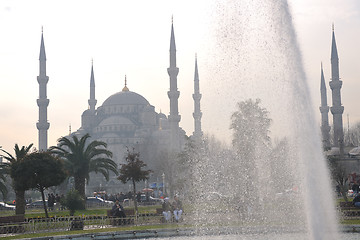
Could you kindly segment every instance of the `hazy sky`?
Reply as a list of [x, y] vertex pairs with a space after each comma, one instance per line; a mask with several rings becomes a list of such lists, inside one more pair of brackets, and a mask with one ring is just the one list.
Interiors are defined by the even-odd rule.
[[[177, 64], [180, 69], [178, 77], [178, 87], [180, 92], [179, 109], [182, 119], [180, 124], [190, 136], [193, 131], [193, 91], [194, 57], [197, 52], [200, 78], [200, 90], [203, 96], [202, 108], [203, 114], [203, 132], [209, 133], [225, 132], [220, 138], [228, 139], [228, 133], [211, 125], [211, 119], [217, 116], [207, 114], [207, 110], [211, 108], [212, 94], [209, 86], [217, 86], [206, 79], [207, 48], [206, 44], [212, 30], [214, 3], [208, 0], [186, 1], [163, 0], [159, 1], [138, 0], [126, 1], [30, 1], [2, 0], [0, 4], [0, 77], [1, 81], [0, 114], [0, 146], [12, 152], [13, 144], [26, 145], [33, 143], [38, 147], [38, 132], [35, 125], [38, 120], [38, 108], [36, 101], [39, 93], [37, 79], [41, 30], [43, 26], [47, 61], [47, 73], [49, 80], [47, 87], [47, 95], [50, 102], [48, 109], [48, 119], [50, 123], [48, 146], [55, 145], [58, 138], [68, 134], [70, 123], [73, 132], [81, 126], [81, 114], [88, 106], [91, 58], [94, 62], [97, 108], [110, 96], [121, 90], [124, 84], [124, 76], [127, 75], [129, 89], [142, 95], [154, 106], [157, 112], [169, 113], [169, 101], [167, 95], [169, 84], [167, 69], [169, 65], [169, 48], [171, 19], [173, 14], [177, 49]], [[289, 0], [290, 5], [311, 93], [314, 104], [314, 112], [319, 119], [320, 92], [320, 62], [323, 61], [325, 77], [328, 82], [330, 75], [331, 26], [334, 22], [340, 62], [340, 76], [343, 80], [342, 101], [345, 108], [344, 124], [348, 113], [352, 124], [360, 120], [360, 111], [358, 107], [360, 82], [359, 48], [360, 38], [360, 0]], [[228, 129], [229, 122], [224, 122], [225, 129]], [[328, 90], [328, 103], [332, 102]]]

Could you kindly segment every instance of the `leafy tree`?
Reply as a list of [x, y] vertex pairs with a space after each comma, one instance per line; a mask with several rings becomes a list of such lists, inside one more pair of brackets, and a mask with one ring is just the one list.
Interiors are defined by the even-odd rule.
[[133, 185], [133, 197], [135, 208], [136, 214], [138, 211], [136, 199], [136, 182], [144, 181], [148, 179], [149, 175], [152, 171], [150, 170], [142, 170], [143, 168], [147, 166], [144, 162], [140, 160], [140, 153], [136, 152], [135, 152], [134, 148], [132, 152], [130, 152], [128, 148], [127, 150], [127, 154], [125, 158], [125, 159], [127, 163], [125, 164], [121, 164], [120, 173], [118, 177], [118, 178], [121, 182], [125, 184], [129, 181], [131, 181]]
[[288, 161], [292, 158], [290, 148], [290, 144], [288, 138], [283, 138], [274, 142], [274, 146], [271, 151], [270, 158], [274, 160], [269, 167], [271, 171], [271, 177], [267, 183], [269, 185], [273, 187], [274, 193], [281, 193], [285, 190], [293, 189], [295, 187], [300, 185], [297, 178], [298, 174], [294, 171], [297, 171], [298, 167], [291, 167], [291, 164], [295, 164]]
[[63, 161], [52, 155], [48, 152], [34, 152], [24, 157], [23, 161], [21, 162], [14, 173], [19, 181], [23, 183], [23, 187], [27, 190], [30, 189], [34, 189], [40, 191], [42, 197], [46, 218], [48, 218], [48, 213], [47, 208], [45, 203], [45, 199], [44, 190], [52, 186], [55, 186], [60, 184], [65, 180], [66, 176], [65, 169], [64, 171]]
[[332, 156], [331, 158], [329, 155], [328, 160], [328, 162], [331, 176], [332, 180], [336, 183], [339, 188], [340, 193], [345, 201], [348, 202], [347, 194], [348, 186], [347, 187], [348, 176], [344, 167], [338, 162], [342, 159], [339, 157]]
[[117, 174], [117, 164], [111, 159], [112, 155], [112, 152], [106, 149], [107, 145], [105, 142], [99, 141], [93, 141], [87, 144], [87, 140], [91, 137], [88, 133], [80, 138], [80, 139], [75, 135], [70, 139], [66, 137], [63, 137], [58, 140], [58, 146], [54, 146], [50, 147], [50, 151], [64, 159], [65, 168], [70, 176], [74, 177], [75, 188], [85, 200], [85, 182], [89, 182], [89, 175], [91, 172], [100, 173], [105, 177], [108, 182], [110, 171]]
[[345, 146], [360, 146], [360, 122], [358, 122], [354, 124], [347, 133], [346, 132], [344, 138], [345, 144]]
[[1, 156], [5, 158], [8, 162], [6, 162], [2, 163], [2, 167], [10, 176], [12, 180], [12, 186], [15, 192], [16, 209], [15, 213], [18, 214], [25, 214], [25, 194], [26, 188], [24, 188], [24, 183], [17, 179], [17, 175], [15, 175], [17, 168], [23, 160], [24, 157], [29, 154], [31, 147], [32, 149], [33, 143], [26, 147], [24, 146], [23, 145], [20, 149], [18, 145], [19, 144], [15, 144], [14, 150], [15, 152], [15, 156], [12, 155], [8, 152], [2, 149], [0, 149], [0, 151], [6, 154], [6, 155], [1, 154]]
[[[237, 161], [234, 162], [233, 171], [231, 174], [233, 178], [237, 178], [239, 182], [238, 189], [234, 189], [235, 192], [242, 193], [238, 198], [246, 204], [249, 204], [251, 208], [255, 208], [259, 206], [259, 198], [261, 189], [259, 189], [260, 183], [265, 181], [264, 176], [260, 176], [258, 172], [260, 167], [264, 167], [261, 165], [269, 165], [264, 161], [268, 161], [268, 157], [271, 143], [269, 135], [269, 129], [271, 124], [271, 120], [268, 115], [268, 111], [260, 106], [261, 100], [259, 99], [254, 100], [251, 99], [237, 103], [237, 110], [232, 114], [230, 127], [233, 131], [233, 137], [232, 142], [236, 155]], [[240, 168], [244, 173], [239, 176], [238, 172]]]
[[71, 189], [61, 201], [62, 206], [65, 206], [70, 212], [70, 216], [74, 216], [75, 211], [78, 210], [82, 209], [84, 208], [83, 203], [84, 205], [84, 200], [76, 189]]
[[237, 111], [234, 112], [231, 117], [231, 125], [230, 127], [233, 131], [233, 138], [232, 142], [233, 146], [237, 148], [237, 150], [243, 151], [247, 155], [255, 153], [255, 148], [261, 145], [268, 146], [270, 145], [269, 128], [271, 124], [271, 120], [268, 115], [268, 111], [264, 108], [260, 107], [261, 100], [256, 98], [255, 102], [251, 99], [237, 103]]

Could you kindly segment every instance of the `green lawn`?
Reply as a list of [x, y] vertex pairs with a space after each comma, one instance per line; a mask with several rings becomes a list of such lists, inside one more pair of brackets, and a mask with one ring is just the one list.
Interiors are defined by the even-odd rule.
[[[132, 231], [138, 231], [152, 229], [162, 229], [192, 227], [187, 225], [172, 223], [174, 224], [160, 224], [156, 225], [136, 226], [123, 226], [114, 228], [86, 230], [72, 231], [48, 232], [27, 234], [23, 234], [16, 236], [12, 236], [2, 238], [4, 239], [11, 239], [34, 238], [38, 238], [48, 236], [68, 235], [75, 234], [87, 234], [109, 232]], [[75, 212], [75, 216], [106, 216], [106, 211], [111, 208], [102, 208], [98, 209], [91, 209], [83, 210]], [[42, 209], [27, 209], [25, 217], [34, 218], [40, 217], [45, 217], [44, 210]], [[159, 204], [154, 206], [139, 206], [139, 213], [155, 213], [157, 208], [161, 207]], [[48, 213], [50, 217], [57, 216], [57, 217], [64, 216], [69, 216], [69, 211], [52, 211]], [[340, 220], [340, 224], [347, 225], [360, 225], [360, 219], [354, 219], [350, 220]], [[0, 211], [0, 216], [13, 215], [15, 211]]]
[[[113, 228], [109, 229], [110, 228], [104, 229], [83, 230], [75, 231], [47, 232], [42, 233], [22, 234], [15, 236], [4, 237], [1, 239], [14, 239], [33, 238], [37, 238], [55, 236], [63, 235], [84, 234], [100, 233], [109, 232], [131, 231], [139, 231], [151, 229], [162, 229], [179, 228], [179, 225], [175, 224], [163, 224], [162, 225], [158, 225], [136, 226], [130, 226]], [[184, 227], [186, 226], [181, 226]]]
[[[107, 208], [93, 208], [84, 210], [80, 210], [75, 212], [75, 216], [106, 216], [107, 214], [107, 210], [111, 209], [111, 207]], [[38, 208], [40, 209], [26, 209], [25, 216], [25, 218], [41, 218], [45, 217], [45, 214], [44, 209]], [[161, 208], [161, 206], [159, 205], [153, 205], [151, 206], [140, 206], [138, 207], [139, 213], [156, 213], [156, 208]], [[69, 211], [60, 211], [56, 210], [58, 211], [48, 211], [49, 217], [51, 217], [58, 216], [56, 217], [65, 216], [69, 216]], [[9, 211], [5, 210], [7, 211], [0, 211], [0, 216], [7, 216], [14, 215], [15, 211]], [[125, 207], [125, 209], [132, 208], [130, 207]]]

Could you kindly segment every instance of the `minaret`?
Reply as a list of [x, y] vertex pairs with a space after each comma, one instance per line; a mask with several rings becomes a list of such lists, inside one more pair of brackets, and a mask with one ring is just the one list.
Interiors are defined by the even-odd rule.
[[170, 66], [167, 70], [170, 78], [170, 91], [168, 91], [168, 96], [170, 100], [170, 114], [168, 117], [171, 133], [171, 148], [174, 150], [180, 150], [179, 128], [179, 124], [181, 117], [178, 111], [178, 100], [180, 93], [177, 88], [177, 77], [179, 70], [176, 65], [176, 51], [175, 38], [174, 34], [173, 21], [171, 27], [170, 51]]
[[93, 64], [93, 60], [92, 62], [91, 70], [90, 85], [90, 97], [88, 101], [89, 107], [89, 108], [91, 111], [95, 111], [95, 108], [97, 101], [95, 98], [95, 82], [94, 77]]
[[195, 139], [201, 139], [201, 138], [203, 134], [201, 128], [201, 121], [202, 113], [200, 109], [200, 102], [202, 95], [200, 94], [199, 87], [199, 78], [198, 71], [197, 58], [195, 55], [195, 65], [194, 84], [194, 92], [193, 96], [194, 104], [194, 111], [193, 115], [194, 121], [194, 130], [193, 135]]
[[41, 40], [40, 52], [39, 61], [39, 75], [37, 78], [37, 80], [39, 84], [39, 99], [37, 99], [37, 104], [39, 108], [39, 120], [36, 125], [37, 127], [39, 136], [38, 137], [39, 141], [39, 145], [38, 147], [40, 151], [46, 151], [47, 149], [47, 129], [48, 131], [50, 125], [48, 121], [47, 120], [47, 108], [49, 103], [49, 99], [47, 99], [47, 93], [46, 86], [48, 82], [49, 78], [46, 74], [46, 57], [44, 44], [43, 33], [42, 31]]
[[333, 25], [332, 32], [332, 38], [331, 61], [331, 76], [330, 87], [332, 91], [332, 103], [331, 112], [333, 115], [333, 117], [334, 143], [333, 141], [334, 146], [339, 147], [343, 144], [344, 137], [343, 130], [343, 123], [342, 116], [344, 109], [341, 103], [341, 93], [340, 91], [342, 86], [342, 82], [339, 77], [339, 67], [338, 56], [335, 38], [334, 29]]
[[331, 146], [330, 145], [330, 129], [328, 117], [329, 107], [327, 103], [327, 96], [325, 80], [323, 70], [323, 66], [321, 62], [321, 82], [320, 86], [321, 98], [321, 105], [319, 109], [320, 109], [321, 115], [321, 128], [323, 143], [323, 147], [328, 150]]

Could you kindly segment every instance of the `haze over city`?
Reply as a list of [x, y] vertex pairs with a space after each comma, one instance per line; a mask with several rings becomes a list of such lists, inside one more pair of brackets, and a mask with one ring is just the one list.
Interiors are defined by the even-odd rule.
[[[48, 109], [48, 119], [50, 123], [48, 146], [55, 145], [58, 138], [68, 134], [70, 125], [73, 132], [81, 126], [81, 113], [88, 108], [90, 72], [92, 59], [94, 66], [97, 107], [103, 103], [106, 98], [122, 89], [126, 75], [129, 89], [142, 95], [154, 106], [157, 112], [169, 113], [169, 101], [167, 95], [169, 87], [169, 77], [166, 70], [169, 65], [169, 51], [171, 19], [173, 18], [177, 51], [177, 65], [180, 69], [178, 77], [179, 101], [179, 112], [182, 117], [180, 125], [190, 136], [193, 131], [193, 86], [195, 53], [198, 57], [200, 81], [200, 91], [203, 97], [201, 103], [203, 129], [204, 133], [214, 134], [229, 143], [229, 115], [221, 114], [222, 109], [214, 109], [213, 104], [226, 88], [217, 88], [218, 84], [208, 73], [210, 59], [207, 42], [213, 38], [214, 11], [216, 10], [216, 1], [160, 1], [152, 2], [140, 1], [63, 1], [59, 2], [39, 1], [1, 1], [0, 6], [0, 30], [2, 34], [0, 48], [1, 109], [0, 122], [1, 126], [0, 145], [10, 152], [16, 142], [21, 146], [33, 143], [37, 148], [38, 136], [36, 125], [38, 118], [38, 107], [36, 103], [39, 92], [36, 78], [39, 74], [39, 56], [41, 33], [43, 28], [47, 61], [47, 75], [49, 79], [47, 87], [47, 96], [50, 101]], [[328, 83], [330, 76], [330, 56], [332, 23], [334, 23], [340, 64], [340, 76], [343, 82], [342, 93], [342, 102], [345, 108], [344, 115], [344, 126], [347, 126], [346, 115], [350, 115], [350, 124], [360, 121], [359, 101], [360, 73], [358, 57], [360, 53], [358, 45], [360, 41], [360, 3], [356, 0], [341, 1], [337, 0], [290, 0], [289, 2], [307, 76], [316, 118], [320, 118], [320, 64], [322, 60], [328, 89], [328, 104], [332, 105]], [[245, 100], [241, 95], [237, 101]]]

